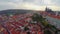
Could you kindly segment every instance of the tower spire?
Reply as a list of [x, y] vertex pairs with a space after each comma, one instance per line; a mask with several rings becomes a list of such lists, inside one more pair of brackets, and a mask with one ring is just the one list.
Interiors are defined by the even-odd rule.
[[46, 10], [48, 9], [46, 5], [45, 11], [48, 11]]

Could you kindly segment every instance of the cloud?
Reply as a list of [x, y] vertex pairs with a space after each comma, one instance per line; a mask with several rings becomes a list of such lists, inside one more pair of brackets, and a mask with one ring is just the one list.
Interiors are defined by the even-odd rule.
[[52, 0], [44, 0], [44, 4], [48, 5], [49, 4], [54, 4], [50, 1]]
[[40, 6], [30, 3], [24, 3], [23, 2], [22, 7], [28, 9], [39, 10], [42, 8], [44, 9], [41, 10], [45, 9], [43, 8], [45, 6]]
[[60, 0], [56, 0], [51, 2], [54, 2], [55, 5], [60, 6]]
[[56, 11], [60, 11], [60, 6], [52, 5], [53, 6], [48, 6], [49, 8], [55, 11], [58, 10]]
[[5, 9], [26, 9], [39, 10], [44, 10], [45, 8], [45, 6], [47, 6], [52, 9], [55, 10], [59, 10], [60, 8], [60, 3], [59, 5], [60, 1], [59, 3], [60, 0], [0, 0], [0, 10]]

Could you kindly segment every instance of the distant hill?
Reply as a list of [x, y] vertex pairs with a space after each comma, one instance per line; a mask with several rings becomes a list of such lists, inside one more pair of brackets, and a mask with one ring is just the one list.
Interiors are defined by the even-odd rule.
[[16, 13], [19, 14], [23, 14], [28, 12], [32, 12], [34, 10], [30, 10], [18, 9], [10, 9], [8, 10], [4, 10], [0, 11], [0, 14], [12, 14]]

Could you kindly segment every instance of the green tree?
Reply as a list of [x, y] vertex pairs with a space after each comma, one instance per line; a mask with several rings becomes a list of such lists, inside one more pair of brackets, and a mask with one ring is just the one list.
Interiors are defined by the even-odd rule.
[[43, 16], [36, 13], [32, 16], [33, 21], [36, 21], [41, 23], [45, 26], [47, 26], [48, 22], [44, 20], [46, 19], [42, 17]]

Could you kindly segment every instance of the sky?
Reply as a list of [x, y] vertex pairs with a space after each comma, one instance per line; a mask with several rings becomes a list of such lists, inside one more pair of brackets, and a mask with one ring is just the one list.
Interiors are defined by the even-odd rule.
[[60, 0], [0, 0], [0, 10], [13, 9], [23, 9], [36, 10], [45, 10], [46, 6], [51, 9], [57, 11], [57, 10], [60, 11]]

